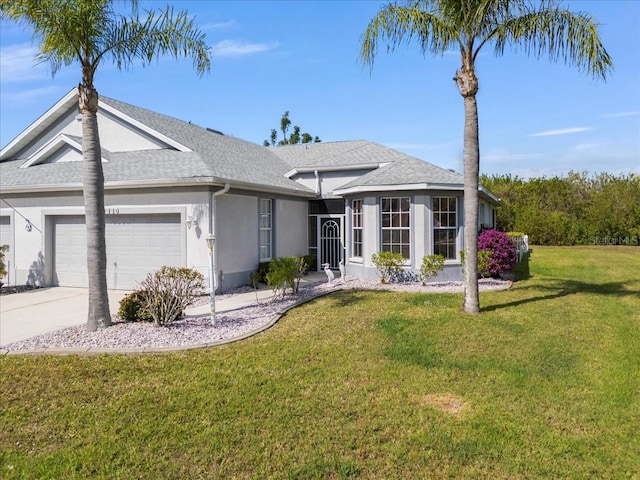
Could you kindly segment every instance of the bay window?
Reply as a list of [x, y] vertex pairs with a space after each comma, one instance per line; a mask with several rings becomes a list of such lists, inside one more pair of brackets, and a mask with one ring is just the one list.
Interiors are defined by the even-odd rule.
[[381, 221], [382, 251], [388, 251], [402, 254], [404, 258], [410, 259], [411, 242], [410, 241], [410, 206], [411, 202], [409, 197], [389, 197], [381, 199]]

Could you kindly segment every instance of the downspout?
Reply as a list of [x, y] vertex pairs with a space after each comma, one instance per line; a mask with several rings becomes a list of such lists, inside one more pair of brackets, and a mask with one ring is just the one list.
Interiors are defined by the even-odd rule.
[[[222, 195], [226, 193], [230, 190], [230, 183], [225, 183], [223, 189], [212, 193], [211, 197], [210, 218], [210, 233], [215, 236], [217, 230], [215, 226], [216, 224], [216, 197]], [[218, 288], [218, 280], [217, 275], [214, 274], [213, 282], [213, 286], [214, 290]], [[214, 261], [213, 270], [215, 273], [216, 258], [218, 249], [214, 249], [213, 256]]]
[[316, 184], [315, 193], [318, 195], [320, 195], [321, 191], [320, 184], [320, 178], [318, 170], [315, 170], [314, 173], [316, 180]]

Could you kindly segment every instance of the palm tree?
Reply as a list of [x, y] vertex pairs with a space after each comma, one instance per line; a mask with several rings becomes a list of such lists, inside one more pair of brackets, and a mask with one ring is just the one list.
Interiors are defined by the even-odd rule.
[[111, 324], [107, 291], [104, 194], [104, 180], [97, 120], [98, 94], [94, 85], [94, 79], [98, 66], [109, 60], [119, 69], [128, 68], [138, 59], [144, 66], [160, 55], [170, 55], [176, 58], [191, 57], [200, 76], [211, 69], [210, 51], [203, 34], [195, 26], [185, 11], [176, 13], [168, 6], [165, 11], [147, 12], [145, 19], [139, 16], [136, 0], [131, 1], [132, 15], [127, 18], [114, 10], [114, 0], [0, 0], [0, 14], [34, 29], [34, 38], [40, 41], [39, 59], [50, 62], [53, 75], [63, 66], [78, 63], [81, 68], [81, 82], [78, 86], [79, 108], [82, 115], [82, 147], [84, 175], [83, 184], [87, 238], [87, 261], [89, 296], [87, 328], [91, 332]]
[[546, 54], [553, 62], [561, 59], [584, 70], [589, 74], [604, 80], [614, 66], [599, 37], [598, 26], [589, 14], [572, 12], [560, 7], [558, 0], [544, 0], [537, 2], [522, 0], [410, 0], [402, 4], [390, 3], [383, 7], [371, 21], [363, 34], [360, 55], [362, 62], [372, 67], [377, 51], [379, 41], [386, 41], [388, 51], [393, 51], [402, 44], [416, 40], [423, 54], [441, 55], [453, 48], [460, 52], [461, 66], [455, 73], [454, 79], [464, 100], [465, 115], [463, 156], [464, 166], [464, 240], [466, 264], [465, 272], [463, 310], [468, 313], [478, 313], [480, 309], [477, 276], [477, 247], [479, 148], [477, 103], [478, 79], [475, 73], [475, 63], [482, 48], [492, 44], [496, 55], [503, 55], [506, 45], [522, 47], [527, 53], [540, 57]]

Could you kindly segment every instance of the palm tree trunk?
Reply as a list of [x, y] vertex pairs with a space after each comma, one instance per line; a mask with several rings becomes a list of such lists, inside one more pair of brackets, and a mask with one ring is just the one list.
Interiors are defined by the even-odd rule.
[[479, 137], [477, 104], [475, 94], [464, 97], [465, 118], [464, 135], [464, 238], [465, 264], [463, 309], [465, 313], [475, 314], [480, 312], [478, 285], [477, 250], [478, 228], [478, 202], [479, 162]]
[[89, 297], [87, 331], [94, 331], [111, 325], [107, 287], [106, 272], [105, 210], [104, 205], [104, 178], [101, 160], [101, 150], [98, 131], [97, 116], [98, 95], [96, 89], [85, 85], [79, 85], [79, 103], [82, 114], [82, 148], [84, 171], [84, 181], [83, 185], [85, 209], [87, 248], [87, 262]]

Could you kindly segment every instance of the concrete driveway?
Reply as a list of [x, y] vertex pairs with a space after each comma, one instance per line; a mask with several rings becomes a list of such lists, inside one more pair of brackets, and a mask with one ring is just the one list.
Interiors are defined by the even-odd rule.
[[[86, 324], [88, 304], [88, 289], [83, 288], [54, 287], [33, 290], [14, 294], [0, 296], [0, 346], [29, 338], [70, 326]], [[110, 311], [113, 319], [119, 307], [119, 301], [129, 292], [120, 290], [109, 290]]]

